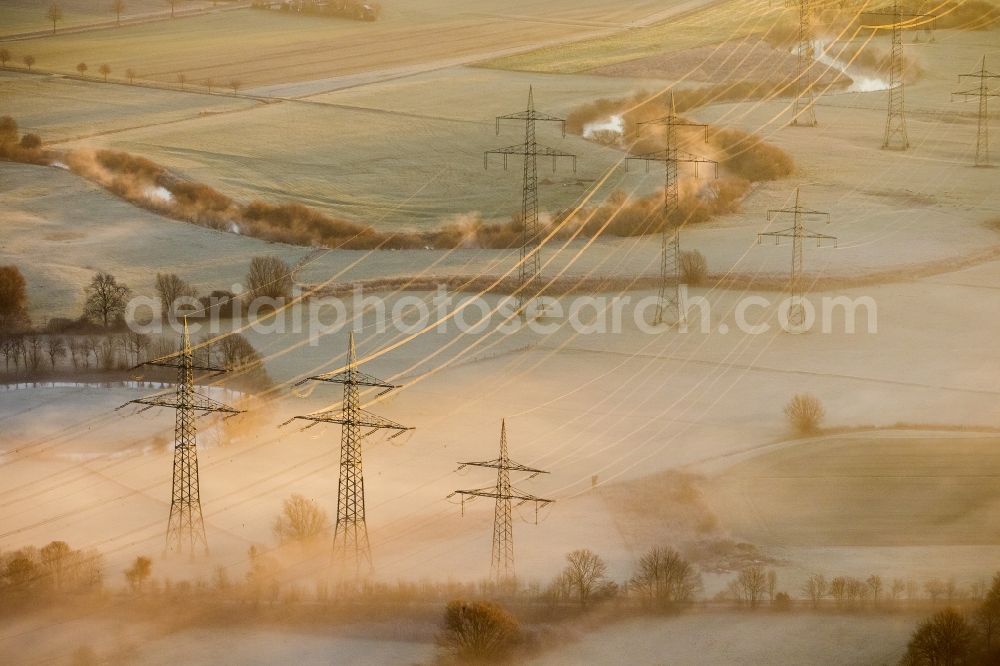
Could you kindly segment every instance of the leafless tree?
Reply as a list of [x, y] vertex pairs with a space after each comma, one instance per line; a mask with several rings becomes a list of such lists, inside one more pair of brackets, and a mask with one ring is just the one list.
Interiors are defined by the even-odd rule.
[[85, 62], [81, 62], [76, 65], [76, 69], [81, 76], [85, 75], [86, 71], [88, 70], [88, 66]]
[[63, 19], [63, 13], [59, 4], [54, 2], [50, 6], [47, 11], [46, 16], [52, 23], [53, 28], [51, 29], [54, 35], [56, 31], [56, 24]]
[[118, 320], [124, 313], [131, 291], [126, 285], [118, 283], [115, 277], [105, 272], [99, 272], [94, 277], [91, 282], [85, 289], [86, 296], [85, 313], [93, 320], [101, 322], [106, 327]]
[[121, 14], [125, 11], [126, 7], [125, 0], [112, 0], [111, 11], [115, 13], [116, 17], [116, 25], [120, 27]]
[[238, 94], [239, 90], [241, 89], [243, 84], [241, 80], [237, 79], [233, 79], [229, 82], [228, 86], [232, 89], [234, 94]]
[[152, 560], [144, 556], [138, 556], [133, 563], [131, 567], [124, 572], [124, 574], [129, 585], [134, 592], [141, 592], [145, 581], [151, 576], [152, 570]]
[[741, 570], [735, 580], [731, 582], [730, 589], [737, 599], [746, 604], [753, 609], [759, 605], [765, 593], [767, 583], [765, 570], [759, 565], [748, 565]]
[[273, 532], [280, 543], [298, 542], [303, 544], [314, 542], [328, 534], [330, 527], [329, 519], [325, 511], [314, 501], [294, 493], [290, 498], [284, 500], [281, 514], [276, 519], [273, 526]]
[[215, 85], [214, 79], [209, 78], [205, 80], [204, 84], [206, 88], [208, 93], [211, 94]]
[[820, 602], [826, 595], [829, 587], [825, 578], [823, 575], [814, 573], [807, 580], [803, 586], [802, 591], [805, 596], [810, 599], [813, 608], [818, 608]]
[[42, 565], [51, 578], [54, 587], [57, 591], [63, 589], [64, 580], [66, 571], [72, 550], [66, 542], [62, 541], [53, 541], [40, 549], [39, 553]]
[[133, 84], [136, 77], [136, 73], [134, 69], [128, 68], [125, 73], [127, 79], [130, 85]]
[[196, 290], [188, 283], [175, 274], [171, 273], [156, 273], [155, 288], [161, 302], [161, 311], [164, 318], [174, 311], [177, 304], [177, 300], [181, 298], [195, 298], [197, 294]]
[[8, 49], [4, 47], [0, 47], [0, 67], [6, 68], [7, 63], [11, 58], [11, 53]]
[[37, 372], [41, 366], [44, 353], [44, 341], [41, 335], [35, 332], [30, 332], [25, 337], [26, 352], [25, 361], [26, 368], [33, 372]]
[[186, 74], [182, 73], [177, 73], [177, 80], [182, 90], [184, 89], [187, 79]]
[[986, 654], [991, 654], [993, 650], [993, 637], [1000, 625], [1000, 573], [996, 573], [993, 578], [992, 583], [984, 596], [983, 601], [976, 613], [976, 619], [982, 630], [986, 645]]
[[567, 565], [563, 572], [568, 584], [574, 591], [581, 606], [585, 607], [591, 598], [604, 582], [606, 578], [607, 566], [602, 558], [588, 549], [578, 549], [566, 555]]
[[891, 584], [889, 592], [891, 599], [894, 603], [900, 600], [906, 588], [905, 582], [899, 578], [894, 578]]
[[259, 297], [274, 298], [284, 298], [290, 295], [292, 286], [291, 269], [287, 263], [274, 256], [258, 256], [251, 260], [250, 268], [246, 278], [247, 297], [249, 301]]
[[915, 664], [927, 664], [931, 666], [956, 666], [967, 663], [966, 659], [970, 656], [975, 633], [971, 624], [958, 611], [948, 608], [934, 614], [931, 618], [921, 623], [914, 632], [907, 647], [904, 663]]
[[133, 364], [138, 365], [142, 360], [150, 345], [150, 340], [149, 335], [130, 330], [125, 333], [124, 344], [126, 355], [131, 355]]
[[32, 55], [25, 55], [22, 60], [25, 65], [30, 72], [32, 68], [36, 62], [36, 58]]
[[648, 603], [662, 609], [670, 608], [678, 604], [690, 602], [701, 588], [701, 580], [695, 568], [674, 549], [667, 547], [653, 547], [640, 558], [637, 572], [631, 580], [631, 586], [638, 591]]
[[878, 605], [884, 585], [881, 577], [877, 574], [873, 574], [865, 581], [869, 589], [871, 598], [874, 605]]
[[766, 576], [766, 581], [768, 600], [773, 603], [776, 590], [777, 578], [777, 573], [772, 569], [767, 571]]
[[924, 583], [924, 587], [925, 591], [933, 603], [937, 603], [939, 599], [945, 595], [947, 587], [945, 583], [939, 579], [933, 579]]
[[798, 434], [805, 435], [812, 434], [816, 432], [825, 415], [822, 403], [814, 396], [810, 394], [798, 394], [792, 398], [785, 408], [785, 414], [794, 429]]
[[171, 14], [171, 18], [175, 18], [175, 8], [179, 1], [180, 0], [164, 0], [170, 7]]
[[99, 72], [103, 75], [104, 82], [108, 82], [108, 77], [112, 70], [108, 64], [102, 64], [99, 68]]
[[66, 356], [67, 352], [66, 342], [64, 337], [51, 335], [46, 338], [46, 351], [50, 361], [51, 369], [55, 369], [57, 360]]

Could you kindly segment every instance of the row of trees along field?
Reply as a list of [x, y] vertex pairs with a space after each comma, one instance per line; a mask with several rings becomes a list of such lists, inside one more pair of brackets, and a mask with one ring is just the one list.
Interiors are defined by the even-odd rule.
[[[193, 82], [184, 72], [180, 72], [175, 75], [175, 79], [181, 90], [187, 90], [188, 84], [200, 85], [209, 93], [222, 89], [232, 90], [233, 94], [238, 94], [245, 84], [238, 78], [231, 78], [225, 81], [218, 81], [212, 78], [208, 78], [198, 82]], [[38, 62], [34, 55], [28, 54], [17, 56], [7, 47], [0, 47], [0, 67], [7, 69], [9, 63], [19, 62], [30, 72]], [[124, 72], [125, 79], [130, 85], [134, 84], [139, 77], [139, 73], [134, 68], [127, 68]], [[105, 82], [109, 82], [109, 78], [113, 71], [110, 65], [102, 63], [97, 70]], [[75, 68], [80, 77], [86, 77], [90, 67], [86, 62], [79, 62]]]
[[[42, 327], [33, 327], [29, 312], [27, 282], [17, 265], [0, 266], [0, 355], [5, 373], [30, 379], [43, 373], [59, 371], [122, 370], [149, 359], [161, 357], [176, 352], [176, 337], [163, 335], [155, 337], [131, 330], [123, 319], [134, 290], [109, 273], [98, 271], [84, 289], [83, 313], [78, 319], [52, 318]], [[156, 273], [152, 285], [160, 302], [162, 320], [166, 322], [189, 313], [194, 318], [229, 318], [241, 313], [246, 302], [260, 296], [276, 299], [289, 297], [291, 290], [291, 267], [275, 257], [255, 257], [245, 279], [247, 290], [244, 298], [225, 290], [214, 290], [208, 295], [199, 296], [197, 289], [174, 273]], [[267, 383], [259, 355], [242, 335], [233, 334], [204, 349], [227, 369], [243, 371], [257, 382]]]
[[[314, 501], [297, 494], [286, 499], [272, 524], [276, 545], [270, 548], [251, 546], [241, 570], [220, 565], [207, 580], [177, 581], [157, 576], [154, 558], [139, 554], [124, 571], [120, 584], [107, 587], [103, 559], [97, 551], [76, 551], [62, 541], [0, 553], [0, 613], [22, 613], [26, 610], [64, 604], [69, 598], [108, 598], [161, 611], [172, 603], [183, 604], [195, 623], [219, 616], [219, 609], [280, 622], [357, 621], [367, 618], [405, 617], [438, 618], [440, 632], [437, 638], [444, 660], [487, 662], [519, 658], [544, 646], [537, 628], [587, 616], [594, 622], [611, 622], [632, 616], [681, 612], [704, 601], [701, 575], [697, 565], [671, 546], [652, 547], [641, 555], [628, 579], [614, 582], [602, 557], [589, 549], [576, 549], [565, 556], [563, 570], [548, 584], [430, 582], [389, 584], [376, 582], [331, 587], [322, 573], [313, 585], [303, 580], [303, 571], [321, 571], [329, 556], [331, 526], [327, 514]], [[764, 609], [778, 613], [859, 612], [898, 612], [905, 594], [909, 610], [927, 609], [930, 615], [916, 626], [901, 663], [905, 666], [974, 666], [998, 663], [997, 631], [1000, 626], [1000, 574], [962, 589], [951, 582], [893, 580], [887, 584], [877, 574], [863, 579], [812, 575], [802, 587], [800, 600], [778, 589], [778, 574], [758, 564], [748, 564], [735, 574], [727, 588], [709, 603], [759, 612]]]

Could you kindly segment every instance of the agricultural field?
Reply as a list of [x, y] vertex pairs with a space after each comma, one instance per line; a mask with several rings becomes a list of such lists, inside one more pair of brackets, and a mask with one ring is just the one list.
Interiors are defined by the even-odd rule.
[[[36, 2], [0, 6], [0, 44], [13, 58], [0, 73], [0, 117], [0, 146], [0, 288], [0, 491], [0, 662], [81, 666], [92, 663], [452, 663], [443, 617], [450, 601], [498, 601], [525, 632], [506, 657], [514, 664], [896, 664], [919, 623], [950, 605], [973, 623], [1000, 558], [1000, 355], [1000, 205], [995, 168], [975, 168], [977, 128], [1000, 117], [952, 96], [981, 64], [1000, 68], [1000, 26], [950, 27], [903, 36], [908, 150], [881, 150], [889, 99], [888, 34], [840, 30], [826, 13], [814, 17], [815, 127], [790, 126], [799, 60], [788, 40], [796, 25], [793, 9], [761, 0], [384, 1], [378, 22], [353, 21], [224, 3], [186, 2], [173, 20], [166, 2], [131, 0], [120, 28], [102, 6], [68, 0], [55, 36], [20, 34], [45, 29]], [[133, 331], [161, 311], [155, 297], [172, 284], [182, 296], [222, 293], [247, 306], [209, 329], [200, 302], [189, 319], [192, 365], [201, 407], [228, 404], [247, 413], [212, 412], [197, 419], [197, 504], [211, 548], [195, 557], [175, 557], [163, 541], [176, 490], [175, 408], [180, 330]], [[665, 169], [627, 159], [667, 144], [657, 121], [673, 95], [684, 122], [711, 126], [680, 129], [679, 154], [704, 161], [678, 165], [678, 200], [700, 214], [679, 228], [687, 323], [651, 324], [665, 280], [664, 236], [649, 232], [662, 210]], [[483, 154], [501, 146], [516, 154], [526, 143], [526, 125], [494, 118], [525, 111], [530, 90], [536, 110], [571, 122], [538, 123], [537, 142], [578, 159], [538, 160], [537, 195], [545, 236], [530, 293], [554, 297], [538, 317], [508, 313], [519, 273], [524, 163]], [[350, 579], [333, 571], [333, 534], [344, 534], [342, 470], [362, 468], [340, 448], [351, 410], [337, 374], [349, 366], [348, 330], [367, 383], [360, 388], [363, 427], [364, 527], [374, 572]], [[512, 464], [511, 530], [516, 541], [516, 586], [500, 586], [493, 546], [501, 422]], [[640, 576], [645, 556], [658, 547], [673, 548], [698, 579], [677, 602], [656, 608]], [[62, 598], [51, 557], [61, 540], [103, 567], [95, 587]], [[601, 575], [589, 598], [567, 573], [568, 554], [585, 548], [599, 556]], [[782, 330], [791, 287], [803, 292], [817, 321], [808, 332]], [[810, 599], [807, 586], [818, 575], [855, 581], [865, 593]], [[103, 272], [125, 288], [119, 323], [100, 308]], [[293, 506], [306, 507], [317, 530], [305, 537], [289, 528]], [[974, 623], [966, 645], [970, 666], [989, 654]], [[790, 241], [796, 204], [805, 211], [797, 256]], [[771, 577], [770, 590], [748, 593], [748, 576]], [[819, 405], [805, 422], [794, 405]], [[11, 293], [25, 297], [5, 320]], [[453, 311], [440, 309], [445, 284]]]

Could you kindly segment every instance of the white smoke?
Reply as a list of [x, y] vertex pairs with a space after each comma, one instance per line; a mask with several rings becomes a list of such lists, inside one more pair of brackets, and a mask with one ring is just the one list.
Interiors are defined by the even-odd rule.
[[850, 78], [853, 82], [846, 91], [851, 92], [871, 92], [887, 90], [890, 86], [888, 81], [879, 77], [862, 74], [850, 71], [849, 65], [835, 58], [827, 52], [832, 43], [827, 40], [820, 39], [813, 42], [813, 49], [816, 61], [836, 69]]
[[174, 202], [174, 196], [169, 190], [161, 186], [153, 186], [145, 188], [144, 192], [144, 196], [148, 199], [152, 201], [169, 204]]
[[597, 133], [602, 132], [608, 132], [620, 135], [624, 133], [624, 121], [622, 115], [614, 115], [609, 118], [604, 120], [585, 124], [582, 133], [583, 137], [590, 139]]

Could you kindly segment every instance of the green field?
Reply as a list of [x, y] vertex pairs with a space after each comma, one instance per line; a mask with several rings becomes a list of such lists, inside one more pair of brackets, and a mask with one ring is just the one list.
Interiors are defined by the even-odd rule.
[[743, 537], [765, 545], [804, 546], [996, 545], [1000, 540], [995, 527], [1000, 517], [1000, 439], [993, 437], [880, 436], [876, 435], [809, 441], [773, 450], [738, 464], [713, 481], [707, 495], [724, 525]]

